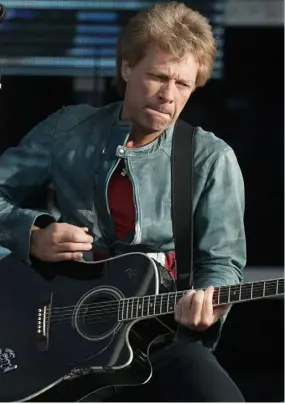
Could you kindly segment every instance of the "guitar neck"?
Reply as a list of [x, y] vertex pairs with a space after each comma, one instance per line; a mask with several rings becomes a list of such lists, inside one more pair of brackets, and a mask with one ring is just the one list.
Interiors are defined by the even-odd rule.
[[[140, 297], [133, 297], [121, 300], [119, 304], [118, 319], [120, 321], [146, 318], [174, 313], [174, 311], [176, 304], [188, 291], [187, 289], [183, 291], [172, 292], [153, 295], [148, 295]], [[280, 278], [276, 279], [250, 282], [226, 286], [214, 287], [213, 306], [225, 305], [238, 303], [268, 298], [277, 296], [284, 295], [284, 278]]]

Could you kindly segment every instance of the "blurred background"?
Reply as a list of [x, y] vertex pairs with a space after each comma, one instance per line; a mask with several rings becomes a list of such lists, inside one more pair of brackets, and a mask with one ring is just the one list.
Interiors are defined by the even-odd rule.
[[[284, 46], [283, 0], [189, 0], [184, 2], [205, 15], [212, 23], [218, 47], [218, 53], [213, 76], [205, 88], [196, 91], [181, 115], [186, 121], [212, 131], [231, 145], [235, 150], [244, 176], [246, 193], [246, 209], [245, 218], [248, 252], [246, 279], [262, 279], [283, 276], [284, 252], [284, 173], [283, 169], [284, 143]], [[8, 147], [15, 145], [33, 126], [63, 105], [88, 103], [98, 107], [120, 99], [113, 85], [115, 70], [115, 53], [117, 37], [124, 23], [141, 8], [151, 5], [154, 1], [104, 0], [1, 0], [7, 9], [7, 15], [0, 27], [0, 66], [2, 78], [2, 89], [0, 93], [0, 155]], [[284, 401], [284, 325], [283, 300], [270, 299], [266, 301], [246, 303], [233, 308], [228, 320], [218, 352], [219, 358], [242, 389], [248, 401]], [[47, 199], [44, 191], [29, 201], [31, 207], [43, 205]]]

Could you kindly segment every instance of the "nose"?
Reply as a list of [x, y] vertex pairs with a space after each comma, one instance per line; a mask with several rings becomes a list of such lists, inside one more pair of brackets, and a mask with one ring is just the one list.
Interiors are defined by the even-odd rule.
[[172, 83], [168, 82], [162, 85], [158, 95], [161, 102], [166, 103], [173, 103], [174, 99], [174, 86]]

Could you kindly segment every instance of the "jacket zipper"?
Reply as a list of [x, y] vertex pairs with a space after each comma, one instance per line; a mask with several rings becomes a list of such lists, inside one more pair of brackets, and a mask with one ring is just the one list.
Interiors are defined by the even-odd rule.
[[128, 175], [133, 187], [133, 191], [135, 210], [136, 214], [135, 223], [135, 235], [133, 240], [130, 245], [137, 244], [141, 241], [141, 232], [139, 226], [139, 216], [138, 203], [136, 195], [136, 187], [134, 182], [132, 178], [132, 175], [130, 167], [128, 163], [127, 159], [125, 159], [125, 167], [122, 171], [121, 175]]
[[111, 215], [108, 198], [108, 188], [110, 179], [113, 174], [117, 168], [119, 164], [122, 159], [120, 158], [119, 157], [116, 163], [111, 170], [108, 175], [107, 178], [105, 192], [105, 198], [108, 214], [109, 214], [110, 222], [112, 226], [114, 237], [116, 233], [115, 230], [115, 226], [113, 221]]

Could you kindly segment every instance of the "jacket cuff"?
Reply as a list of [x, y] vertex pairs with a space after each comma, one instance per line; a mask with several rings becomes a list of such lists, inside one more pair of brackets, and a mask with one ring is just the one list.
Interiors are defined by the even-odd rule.
[[30, 255], [30, 239], [32, 230], [35, 225], [42, 228], [47, 227], [50, 223], [56, 222], [52, 215], [45, 213], [29, 210], [25, 210], [22, 218], [21, 219], [21, 227], [18, 235], [17, 236], [19, 242], [15, 243], [17, 247], [13, 249], [13, 255], [20, 259], [25, 263], [30, 266], [32, 265], [32, 259]]
[[179, 324], [177, 328], [177, 332], [175, 338], [178, 341], [182, 340], [183, 341], [187, 340], [188, 341], [201, 341], [205, 346], [211, 350], [215, 350], [219, 341], [224, 323], [229, 312], [230, 307], [226, 314], [220, 317], [216, 323], [206, 330], [202, 332], [195, 331], [188, 328]]

